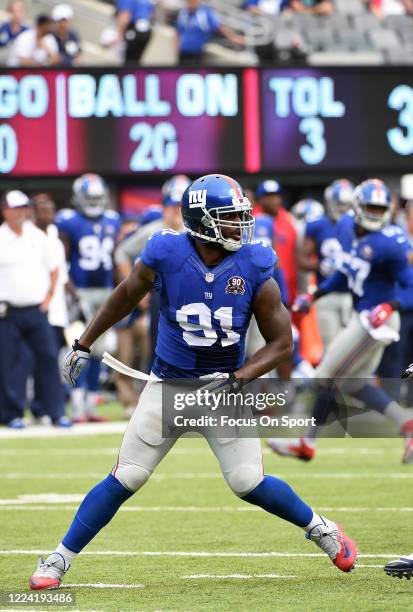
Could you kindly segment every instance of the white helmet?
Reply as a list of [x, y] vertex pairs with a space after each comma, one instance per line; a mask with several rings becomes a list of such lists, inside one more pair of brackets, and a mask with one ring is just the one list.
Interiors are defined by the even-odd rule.
[[322, 204], [318, 201], [313, 199], [308, 198], [306, 199], [302, 199], [292, 206], [291, 212], [296, 219], [305, 221], [305, 222], [321, 218], [324, 214], [324, 208]]
[[334, 221], [337, 222], [341, 217], [344, 214], [351, 208], [353, 201], [354, 185], [348, 179], [338, 179], [326, 188], [324, 195], [324, 200], [328, 216]]
[[384, 182], [378, 179], [368, 179], [356, 187], [354, 194], [354, 200], [353, 204], [356, 223], [361, 227], [369, 231], [378, 231], [390, 223], [392, 214], [392, 197], [389, 189]]
[[72, 200], [74, 207], [86, 216], [92, 218], [97, 218], [101, 216], [109, 203], [109, 191], [106, 183], [100, 175], [92, 174], [86, 174], [77, 178], [73, 184], [73, 193]]

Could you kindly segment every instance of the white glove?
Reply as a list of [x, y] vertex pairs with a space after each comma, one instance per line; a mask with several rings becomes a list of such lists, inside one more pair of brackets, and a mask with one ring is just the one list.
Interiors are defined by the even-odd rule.
[[82, 371], [86, 366], [90, 358], [90, 349], [79, 345], [77, 338], [72, 345], [72, 350], [66, 355], [63, 367], [63, 377], [66, 382], [74, 387], [79, 376]]

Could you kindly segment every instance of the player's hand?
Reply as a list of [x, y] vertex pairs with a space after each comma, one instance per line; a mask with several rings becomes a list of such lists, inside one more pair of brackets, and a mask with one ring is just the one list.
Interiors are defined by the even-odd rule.
[[200, 391], [214, 394], [237, 393], [241, 389], [242, 385], [242, 381], [235, 376], [234, 373], [216, 373], [211, 375], [200, 377], [200, 380], [204, 378], [211, 381], [205, 385], [200, 388]]
[[377, 306], [371, 310], [368, 316], [368, 320], [373, 328], [377, 328], [384, 324], [393, 313], [393, 308], [390, 304], [386, 303], [382, 303]]
[[413, 378], [413, 363], [412, 363], [402, 372], [401, 377], [402, 378], [408, 379], [409, 378]]
[[301, 313], [305, 314], [309, 312], [311, 306], [314, 300], [313, 295], [306, 293], [308, 294], [301, 294], [297, 296], [291, 308], [292, 312]]
[[66, 355], [63, 367], [63, 378], [69, 385], [75, 386], [78, 377], [89, 361], [90, 357], [90, 349], [79, 345], [77, 338], [72, 345], [72, 350]]

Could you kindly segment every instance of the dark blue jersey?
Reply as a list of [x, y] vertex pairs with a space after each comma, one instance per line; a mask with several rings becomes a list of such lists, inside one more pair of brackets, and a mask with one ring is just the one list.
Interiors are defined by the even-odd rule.
[[57, 214], [56, 223], [59, 230], [68, 239], [70, 246], [70, 276], [76, 288], [108, 288], [113, 287], [113, 252], [120, 227], [120, 219], [118, 213], [111, 211], [105, 211], [101, 217], [95, 219], [89, 218], [79, 212], [69, 209], [64, 209]]
[[[321, 284], [320, 288], [329, 292], [348, 288], [352, 292], [355, 309], [360, 312], [372, 308], [381, 303], [389, 302], [396, 299], [400, 302], [402, 309], [411, 308], [413, 304], [413, 271], [407, 261], [408, 242], [402, 229], [394, 225], [388, 226], [380, 231], [368, 233], [358, 237], [355, 230], [355, 222], [353, 214], [347, 214], [339, 221], [337, 229], [339, 239], [343, 250], [340, 270]], [[403, 297], [400, 296], [400, 288], [404, 288]]]
[[267, 279], [272, 277], [277, 258], [272, 248], [261, 243], [246, 245], [236, 252], [230, 253], [217, 266], [207, 267], [200, 258], [192, 239], [186, 234], [180, 234], [171, 230], [165, 230], [151, 236], [140, 256], [143, 263], [156, 271], [155, 289], [160, 293], [161, 308], [155, 361], [153, 367], [154, 373], [162, 378], [198, 377], [220, 371], [227, 372], [234, 371], [241, 366], [245, 358], [245, 338], [252, 313], [252, 302]]
[[[337, 236], [337, 224], [331, 220], [330, 216], [324, 215], [323, 217], [313, 220], [309, 220], [306, 224], [305, 237], [311, 239], [315, 243], [317, 256], [319, 264], [319, 269], [317, 273], [318, 284], [322, 283], [326, 277], [325, 270], [330, 270], [338, 267], [339, 265], [341, 250], [341, 246]], [[323, 262], [330, 265], [323, 266]]]
[[[255, 239], [263, 243], [272, 247], [274, 239], [274, 219], [269, 215], [262, 213], [255, 215], [255, 234], [254, 232]], [[277, 268], [274, 268], [273, 276], [279, 287], [283, 304], [288, 304], [288, 299], [287, 286], [284, 273], [281, 267], [277, 266]]]

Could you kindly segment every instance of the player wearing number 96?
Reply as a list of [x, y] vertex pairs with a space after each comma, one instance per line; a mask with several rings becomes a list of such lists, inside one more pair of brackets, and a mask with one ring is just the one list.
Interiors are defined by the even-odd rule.
[[[303, 311], [315, 300], [334, 291], [350, 291], [353, 298], [354, 310], [350, 323], [336, 336], [313, 375], [322, 380], [313, 413], [320, 425], [325, 422], [336, 401], [334, 393], [326, 387], [325, 382], [334, 378], [339, 389], [347, 384], [339, 379], [351, 379], [351, 387], [344, 387], [346, 391], [363, 403], [366, 409], [378, 411], [395, 423], [404, 439], [403, 463], [413, 462], [413, 421], [410, 411], [405, 410], [388, 396], [383, 389], [366, 383], [375, 374], [386, 346], [399, 339], [400, 319], [399, 310], [413, 309], [413, 271], [409, 265], [407, 256], [410, 248], [403, 230], [395, 225], [391, 225], [392, 203], [391, 193], [385, 184], [377, 179], [369, 179], [356, 188], [353, 197], [353, 210], [342, 218], [337, 225], [337, 235], [343, 249], [339, 270], [322, 282], [313, 296], [299, 296], [292, 310]], [[270, 446], [277, 453], [309, 460], [314, 454], [314, 427], [307, 438], [296, 441], [271, 440]]]
[[[187, 188], [183, 196], [182, 213], [187, 232], [181, 234], [167, 229], [151, 237], [128, 278], [120, 283], [78, 341], [75, 349], [85, 354], [100, 335], [129, 313], [152, 287], [160, 292], [161, 310], [156, 356], [152, 370], [153, 380], [147, 383], [125, 433], [116, 465], [108, 477], [91, 490], [82, 503], [71, 526], [61, 542], [45, 562], [41, 559], [30, 583], [32, 589], [57, 587], [74, 558], [112, 518], [121, 505], [144, 485], [158, 464], [173, 446], [176, 439], [162, 437], [161, 380], [169, 378], [196, 378], [221, 371], [227, 388], [239, 389], [243, 382], [258, 378], [291, 357], [292, 348], [291, 326], [288, 314], [281, 302], [279, 289], [272, 275], [277, 258], [271, 247], [252, 242], [254, 223], [250, 203], [235, 180], [223, 175], [210, 175], [198, 179]], [[355, 563], [358, 549], [338, 525], [316, 514], [285, 482], [263, 473], [260, 439], [235, 438], [226, 441], [210, 436], [208, 442], [220, 464], [225, 480], [236, 496], [304, 529], [308, 539], [319, 545], [341, 571], [350, 571]], [[245, 362], [244, 349], [246, 332], [252, 313], [267, 344]], [[69, 375], [76, 376], [77, 355], [75, 351], [65, 364]]]
[[[109, 209], [109, 191], [105, 182], [99, 175], [87, 174], [79, 177], [74, 181], [72, 191], [72, 203], [75, 209], [64, 209], [58, 213], [56, 220], [60, 235], [65, 245], [66, 253], [70, 268], [70, 277], [76, 289], [83, 317], [89, 322], [98, 309], [109, 296], [114, 285], [113, 272], [113, 253], [120, 226], [119, 214]], [[100, 419], [96, 411], [96, 404], [100, 366], [100, 359], [105, 349], [105, 337], [94, 346], [85, 376], [86, 380], [81, 380], [77, 388], [73, 390], [71, 401], [74, 408], [73, 420], [78, 423], [87, 420], [95, 421]]]

